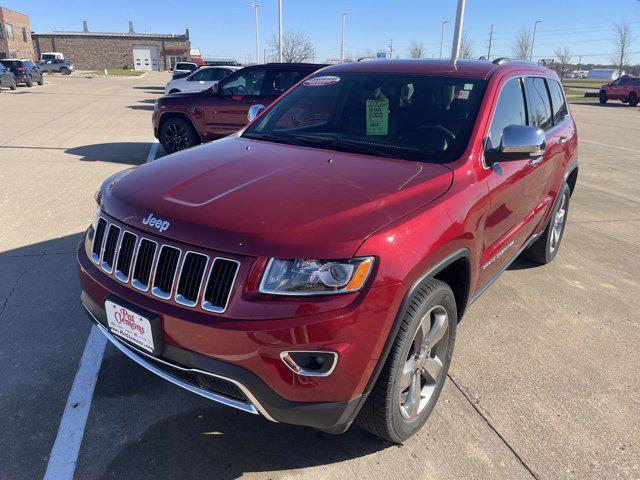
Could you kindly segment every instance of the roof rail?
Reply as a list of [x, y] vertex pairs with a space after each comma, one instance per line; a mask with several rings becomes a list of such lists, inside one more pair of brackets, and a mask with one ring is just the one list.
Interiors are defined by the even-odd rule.
[[509, 63], [518, 64], [537, 65], [535, 62], [524, 59], [517, 59], [506, 57], [502, 57], [500, 58], [496, 58], [492, 63], [496, 65], [504, 65]]

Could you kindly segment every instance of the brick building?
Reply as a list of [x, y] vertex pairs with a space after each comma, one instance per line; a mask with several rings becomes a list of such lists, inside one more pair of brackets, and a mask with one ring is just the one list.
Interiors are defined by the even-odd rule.
[[31, 33], [28, 16], [22, 14], [0, 6], [0, 58], [21, 58], [34, 59], [33, 42], [32, 43]]
[[77, 68], [83, 70], [112, 69], [165, 70], [170, 68], [175, 62], [190, 59], [190, 50], [189, 29], [183, 34], [156, 34], [138, 33], [134, 31], [132, 22], [129, 22], [129, 31], [124, 33], [102, 32], [90, 32], [85, 21], [83, 31], [59, 31], [48, 33], [40, 33], [32, 32], [33, 46], [37, 58], [44, 52], [62, 52], [65, 58], [71, 60]]

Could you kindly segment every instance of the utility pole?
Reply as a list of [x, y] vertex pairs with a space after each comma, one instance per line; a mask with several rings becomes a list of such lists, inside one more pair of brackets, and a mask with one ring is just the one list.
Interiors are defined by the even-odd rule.
[[390, 56], [389, 54], [389, 59], [393, 60], [393, 39], [390, 39], [389, 48]]
[[255, 40], [256, 54], [256, 64], [260, 64], [259, 53], [259, 17], [258, 12], [260, 4], [255, 3], [247, 5], [255, 10], [255, 28], [256, 36]]
[[282, 18], [282, 0], [278, 0], [279, 22], [279, 42], [278, 47], [279, 51], [278, 54], [279, 62], [282, 63], [283, 61], [283, 41]]
[[341, 37], [340, 58], [340, 63], [344, 63], [344, 42], [345, 34], [346, 20], [346, 16], [349, 14], [343, 11], [342, 16], [342, 26]]
[[490, 61], [491, 61], [491, 56], [492, 42], [493, 37], [494, 25], [491, 25], [490, 29], [489, 42], [487, 60]]
[[536, 20], [534, 24], [534, 28], [532, 41], [531, 46], [531, 52], [529, 60], [532, 61], [536, 34], [537, 29], [537, 25], [543, 22], [540, 20]]
[[451, 57], [451, 63], [455, 65], [457, 61], [459, 56], [463, 25], [465, 9], [466, 0], [458, 0], [455, 25], [454, 34]]
[[447, 20], [446, 20], [442, 22], [441, 34], [441, 38], [440, 53], [439, 58], [442, 59], [443, 49], [444, 40], [445, 34], [445, 29], [446, 25], [450, 22]]

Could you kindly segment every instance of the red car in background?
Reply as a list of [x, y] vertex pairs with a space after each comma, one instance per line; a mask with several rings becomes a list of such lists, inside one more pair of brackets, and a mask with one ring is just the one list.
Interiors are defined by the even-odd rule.
[[225, 78], [212, 88], [198, 93], [182, 93], [161, 97], [156, 103], [152, 117], [154, 133], [168, 154], [232, 134], [247, 124], [247, 114], [250, 107], [256, 104], [267, 105], [271, 103], [291, 87], [325, 65], [311, 64], [273, 63], [252, 66], [241, 69]]
[[638, 105], [640, 97], [640, 78], [628, 76], [624, 76], [608, 84], [602, 86], [599, 95], [600, 103], [603, 104], [610, 100], [619, 100], [634, 107]]

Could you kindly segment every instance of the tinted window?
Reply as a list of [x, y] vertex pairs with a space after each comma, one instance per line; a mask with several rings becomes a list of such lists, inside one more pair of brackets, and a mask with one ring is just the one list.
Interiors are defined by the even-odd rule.
[[27, 35], [26, 30], [23, 26], [21, 30], [22, 32], [22, 37], [24, 42], [27, 42]]
[[551, 96], [552, 104], [553, 111], [554, 123], [557, 123], [563, 120], [568, 114], [568, 110], [563, 93], [562, 88], [559, 83], [553, 80], [548, 80], [548, 84]]
[[422, 162], [445, 163], [458, 159], [466, 147], [484, 94], [485, 80], [394, 73], [384, 74], [342, 74], [338, 75], [318, 74], [299, 85], [271, 108], [244, 132], [244, 137], [267, 141], [297, 144], [303, 146]]
[[264, 85], [262, 94], [270, 96], [279, 96], [281, 95], [299, 81], [305, 76], [302, 72], [295, 70], [287, 70], [273, 69], [267, 71], [266, 78]]
[[215, 74], [215, 69], [205, 68], [206, 69], [201, 69], [193, 73], [189, 78], [190, 81], [212, 81]]
[[199, 67], [192, 63], [177, 63], [175, 67], [175, 70], [183, 70], [192, 71]]
[[526, 110], [521, 80], [518, 78], [512, 78], [503, 87], [500, 93], [499, 99], [495, 109], [491, 127], [489, 132], [487, 149], [496, 149], [500, 147], [502, 137], [504, 129], [510, 125], [527, 125], [527, 119]]
[[218, 69], [213, 69], [214, 71], [212, 78], [212, 80], [218, 81], [224, 78], [234, 71], [226, 69], [225, 69], [216, 68]]
[[244, 69], [237, 74], [231, 77], [221, 85], [220, 91], [222, 95], [260, 95], [260, 93], [265, 76], [265, 69], [253, 68], [255, 69]]
[[545, 130], [552, 126], [553, 122], [552, 117], [550, 100], [545, 80], [539, 77], [532, 78], [528, 76], [525, 80], [525, 84], [528, 101], [529, 111], [529, 124], [541, 128]]

